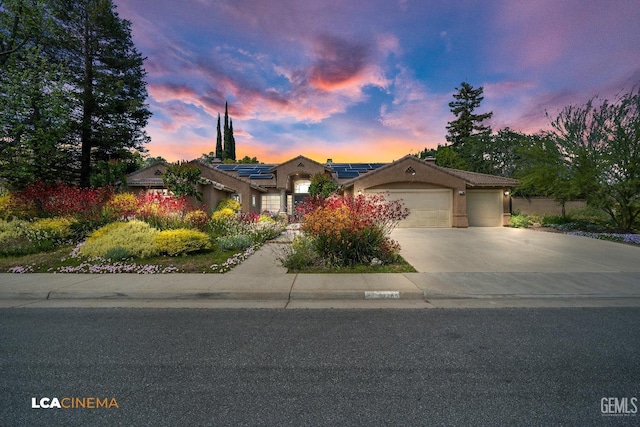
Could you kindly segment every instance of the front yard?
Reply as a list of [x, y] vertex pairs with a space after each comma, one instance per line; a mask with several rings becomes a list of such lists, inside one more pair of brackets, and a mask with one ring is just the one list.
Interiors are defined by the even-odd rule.
[[[62, 185], [47, 187], [40, 183], [24, 192], [0, 197], [0, 272], [21, 273], [132, 273], [145, 274], [182, 273], [225, 273], [250, 256], [265, 242], [279, 236], [287, 225], [284, 219], [267, 215], [239, 213], [240, 204], [230, 199], [223, 200], [212, 214], [208, 214], [205, 207], [194, 207], [185, 199], [156, 194], [115, 193], [108, 189], [81, 189]], [[382, 198], [348, 198], [335, 196], [327, 199], [315, 199], [305, 204], [302, 225], [303, 234], [290, 245], [279, 261], [292, 272], [341, 273], [411, 272], [416, 271], [399, 256], [399, 246], [387, 236], [398, 220], [409, 214], [398, 202], [387, 202]]]

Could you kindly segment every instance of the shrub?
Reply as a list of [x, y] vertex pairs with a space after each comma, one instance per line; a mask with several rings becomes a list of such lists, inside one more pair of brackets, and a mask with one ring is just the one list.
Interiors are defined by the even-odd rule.
[[114, 222], [97, 230], [89, 236], [79, 250], [80, 255], [91, 257], [103, 257], [111, 250], [117, 248], [121, 248], [127, 251], [134, 257], [150, 257], [158, 254], [158, 249], [156, 243], [155, 238], [159, 231], [143, 221], [135, 220], [127, 222]]
[[231, 198], [227, 198], [222, 200], [217, 204], [216, 211], [222, 210], [225, 209], [230, 209], [235, 213], [239, 212], [241, 209], [241, 204], [237, 201]]
[[35, 216], [51, 217], [49, 216], [75, 217], [80, 220], [90, 219], [97, 220], [101, 215], [102, 207], [111, 197], [113, 191], [111, 187], [93, 188], [82, 188], [60, 183], [53, 185], [48, 185], [41, 181], [36, 181], [28, 186], [22, 191], [15, 194], [22, 211], [35, 212]]
[[127, 250], [121, 247], [115, 247], [111, 249], [110, 249], [104, 254], [104, 258], [113, 261], [120, 261], [125, 260], [131, 257], [131, 253]]
[[546, 226], [557, 225], [566, 224], [571, 222], [571, 218], [567, 216], [555, 215], [544, 215], [542, 218], [542, 225]]
[[201, 210], [196, 210], [190, 212], [186, 214], [185, 218], [185, 222], [190, 226], [197, 229], [201, 230], [205, 230], [209, 221], [209, 217], [205, 211]]
[[315, 250], [313, 240], [303, 234], [295, 237], [291, 245], [284, 245], [281, 252], [277, 257], [282, 266], [291, 270], [300, 270], [313, 265], [319, 265], [322, 261], [321, 259]]
[[30, 224], [27, 228], [27, 235], [31, 241], [40, 241], [51, 240], [55, 245], [70, 240], [73, 233], [72, 226], [78, 222], [75, 218], [59, 217], [57, 218], [48, 218], [40, 219]]
[[259, 221], [250, 225], [247, 230], [253, 237], [254, 241], [259, 242], [264, 242], [268, 240], [274, 239], [282, 233], [286, 227], [284, 223], [271, 220], [269, 221]]
[[135, 217], [139, 207], [140, 201], [133, 193], [121, 193], [113, 195], [109, 201], [106, 204], [104, 208], [105, 216], [111, 220], [126, 220]]
[[567, 215], [573, 222], [582, 222], [596, 224], [605, 224], [609, 222], [610, 216], [606, 212], [601, 209], [590, 206], [587, 206], [583, 208], [578, 208], [570, 210]]
[[527, 216], [526, 215], [516, 214], [512, 214], [510, 218], [510, 226], [514, 228], [528, 228], [529, 226], [529, 220]]
[[236, 212], [230, 208], [222, 208], [224, 209], [216, 210], [212, 215], [212, 220], [215, 221], [224, 221], [230, 219], [232, 219], [236, 217]]
[[10, 220], [12, 221], [0, 221], [0, 246], [5, 246], [4, 240], [13, 239], [20, 237], [26, 237], [26, 231], [29, 225], [27, 221], [15, 219]]
[[137, 211], [136, 218], [144, 221], [156, 228], [163, 230], [170, 229], [183, 228], [185, 224], [184, 219], [185, 215], [193, 209], [186, 197], [176, 197], [155, 193], [147, 193], [139, 198], [139, 206]]
[[409, 210], [404, 207], [401, 201], [388, 201], [381, 195], [368, 195], [370, 196], [346, 197], [333, 196], [323, 200], [319, 198], [309, 199], [302, 207], [303, 216], [302, 230], [313, 238], [315, 251], [332, 264], [342, 266], [368, 263], [374, 258], [378, 258], [387, 262], [396, 258], [399, 249], [399, 245], [387, 237], [400, 220], [406, 218], [409, 214]]
[[159, 232], [155, 238], [156, 244], [159, 252], [168, 254], [170, 256], [175, 256], [192, 252], [209, 249], [211, 248], [211, 243], [208, 235], [200, 231], [189, 229], [178, 229], [174, 230], [167, 230]]
[[0, 196], [0, 219], [7, 220], [15, 216], [15, 210], [14, 201], [10, 194]]
[[220, 250], [224, 251], [239, 250], [244, 250], [248, 248], [254, 244], [253, 240], [250, 235], [242, 234], [227, 236], [223, 236], [218, 239], [218, 243]]

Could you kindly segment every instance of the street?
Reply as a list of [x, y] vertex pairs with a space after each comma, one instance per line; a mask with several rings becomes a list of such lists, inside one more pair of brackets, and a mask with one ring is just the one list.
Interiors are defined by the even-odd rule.
[[[640, 389], [640, 308], [624, 308], [375, 310], [194, 310], [158, 309], [41, 309], [0, 309], [0, 426], [125, 425], [369, 425], [638, 425]], [[66, 407], [46, 409], [55, 401]]]

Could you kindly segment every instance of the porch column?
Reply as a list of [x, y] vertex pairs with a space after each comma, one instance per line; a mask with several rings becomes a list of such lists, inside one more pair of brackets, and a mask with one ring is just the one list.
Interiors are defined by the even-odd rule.
[[287, 198], [286, 193], [286, 189], [281, 189], [280, 192], [280, 212], [282, 213], [286, 213], [286, 202]]

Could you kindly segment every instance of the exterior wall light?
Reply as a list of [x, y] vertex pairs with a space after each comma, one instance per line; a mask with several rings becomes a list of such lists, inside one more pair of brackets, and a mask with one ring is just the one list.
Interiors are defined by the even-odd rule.
[[507, 196], [511, 195], [509, 194], [511, 193], [507, 190], [508, 191], [504, 191], [504, 195]]
[[358, 192], [357, 192], [359, 196], [362, 195], [362, 190], [358, 190]]
[[465, 191], [463, 190], [459, 190], [458, 193], [460, 195], [465, 195]]

